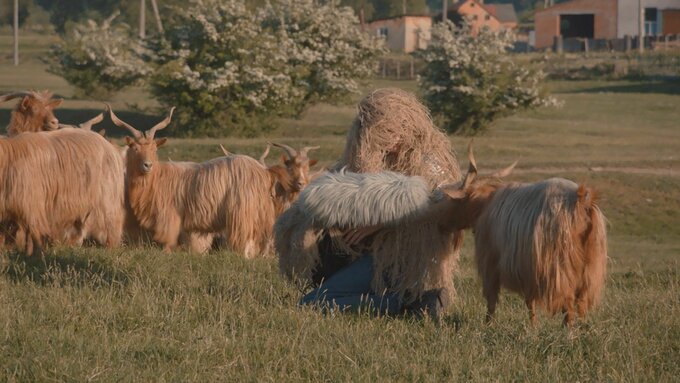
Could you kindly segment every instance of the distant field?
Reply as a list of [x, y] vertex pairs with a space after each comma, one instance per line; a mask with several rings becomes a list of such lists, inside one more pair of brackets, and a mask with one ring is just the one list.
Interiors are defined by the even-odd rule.
[[[453, 276], [459, 296], [441, 326], [409, 319], [370, 318], [365, 315], [327, 315], [294, 306], [301, 293], [279, 276], [275, 259], [244, 260], [232, 253], [218, 252], [202, 256], [183, 253], [164, 254], [156, 249], [51, 249], [43, 259], [28, 259], [13, 253], [0, 253], [0, 381], [302, 381], [655, 381], [677, 381], [680, 372], [680, 86], [677, 82], [549, 82], [548, 85], [565, 106], [521, 113], [498, 121], [487, 133], [474, 141], [479, 170], [489, 170], [519, 160], [518, 171], [510, 179], [528, 181], [559, 175], [590, 185], [599, 191], [604, 212], [609, 219], [610, 273], [602, 306], [570, 336], [557, 319], [542, 318], [536, 328], [530, 328], [522, 301], [514, 295], [502, 294], [496, 324], [483, 326], [484, 303], [472, 261], [472, 236], [468, 233], [458, 273]], [[294, 145], [319, 144], [323, 148], [316, 153], [326, 166], [339, 157], [355, 110], [353, 106], [317, 105], [299, 120], [283, 120], [281, 129], [260, 138], [174, 139], [160, 151], [163, 159], [200, 161], [220, 155], [219, 143], [238, 153], [259, 155], [269, 139]], [[31, 88], [49, 88], [68, 99], [56, 115], [64, 122], [79, 122], [103, 110], [100, 103], [70, 99], [71, 89], [63, 80], [47, 73], [37, 58], [44, 50], [44, 42], [31, 40], [34, 47], [27, 64], [16, 70], [4, 56], [9, 39], [0, 35], [0, 91]], [[152, 103], [140, 89], [116, 96], [113, 105], [142, 129], [160, 118], [129, 111], [125, 103]], [[374, 81], [365, 90], [392, 85], [415, 91], [415, 82]], [[450, 140], [461, 157], [470, 138], [454, 136]], [[11, 102], [0, 106], [0, 126], [7, 125]]]

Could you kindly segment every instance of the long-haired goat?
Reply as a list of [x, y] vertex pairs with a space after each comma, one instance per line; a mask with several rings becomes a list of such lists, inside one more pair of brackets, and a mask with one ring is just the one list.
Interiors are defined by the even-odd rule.
[[[571, 326], [577, 316], [582, 317], [598, 302], [605, 280], [607, 252], [606, 220], [596, 202], [596, 195], [592, 189], [565, 179], [554, 178], [534, 183], [505, 183], [489, 180], [475, 181], [477, 169], [471, 147], [469, 151], [470, 168], [461, 186], [441, 187], [450, 198], [449, 223], [458, 229], [475, 228], [475, 256], [478, 270], [483, 282], [483, 294], [487, 301], [487, 322], [493, 318], [501, 286], [522, 295], [530, 312], [531, 323], [535, 323], [535, 305], [543, 306], [551, 315], [564, 312], [564, 325]], [[508, 168], [499, 175], [507, 174], [512, 168]]]
[[[124, 214], [123, 164], [119, 155], [110, 144], [98, 134], [80, 129], [65, 128], [56, 131], [22, 134], [8, 138], [0, 138], [0, 222], [12, 222], [16, 224], [18, 234], [24, 234], [22, 240], [26, 252], [30, 254], [42, 247], [44, 239], [62, 240], [69, 230], [77, 230], [72, 236], [79, 237], [81, 233], [86, 233], [102, 244], [110, 247], [118, 245], [121, 239]], [[105, 217], [105, 222], [96, 223], [96, 217]]]
[[248, 258], [270, 251], [271, 233], [277, 212], [286, 201], [279, 200], [275, 192], [277, 185], [292, 193], [296, 188], [287, 169], [277, 167], [267, 168], [251, 157], [236, 155], [221, 157], [198, 164], [159, 162], [156, 149], [166, 142], [166, 138], [154, 139], [155, 133], [170, 124], [172, 112], [163, 121], [144, 133], [121, 120], [110, 110], [111, 118], [114, 124], [126, 128], [134, 137], [125, 137], [129, 149], [126, 156], [127, 191], [130, 208], [142, 228], [152, 232], [154, 240], [162, 245], [167, 252], [177, 246], [181, 232], [192, 233], [217, 233], [224, 236], [228, 246]]
[[48, 91], [26, 91], [24, 92], [16, 92], [0, 95], [0, 102], [3, 102], [18, 98], [21, 98], [11, 113], [10, 123], [7, 127], [7, 132], [8, 136], [13, 136], [23, 132], [30, 132], [51, 131], [59, 128], [59, 122], [52, 111], [62, 103], [63, 99], [52, 99], [52, 93]]

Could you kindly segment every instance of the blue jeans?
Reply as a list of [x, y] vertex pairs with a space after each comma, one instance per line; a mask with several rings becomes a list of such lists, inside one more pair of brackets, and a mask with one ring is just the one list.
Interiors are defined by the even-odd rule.
[[371, 283], [374, 274], [373, 257], [369, 255], [365, 255], [341, 269], [326, 280], [318, 287], [300, 299], [299, 305], [318, 305], [325, 309], [335, 307], [344, 311], [358, 311], [365, 308], [376, 314], [396, 315], [400, 313], [403, 305], [401, 299], [394, 293], [377, 294], [371, 290]]

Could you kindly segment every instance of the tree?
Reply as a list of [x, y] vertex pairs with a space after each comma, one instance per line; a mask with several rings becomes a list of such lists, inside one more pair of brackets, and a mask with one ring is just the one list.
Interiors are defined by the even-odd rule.
[[551, 97], [543, 95], [539, 86], [545, 75], [541, 72], [516, 64], [506, 51], [512, 46], [513, 36], [509, 31], [493, 32], [483, 27], [475, 37], [470, 32], [470, 27], [465, 24], [459, 27], [450, 21], [435, 24], [432, 30], [432, 37], [427, 49], [419, 53], [426, 64], [421, 74], [419, 85], [430, 108], [438, 123], [448, 131], [466, 134], [475, 134], [484, 130], [492, 121], [501, 116], [510, 114], [520, 109], [534, 108], [546, 105], [553, 105], [557, 102]]
[[54, 47], [50, 56], [51, 64], [50, 71], [63, 77], [76, 88], [76, 96], [86, 98], [105, 99], [113, 93], [137, 82], [150, 73], [150, 69], [141, 59], [144, 49], [136, 39], [132, 37], [134, 33], [128, 25], [123, 23], [113, 23], [118, 13], [100, 23], [89, 20], [83, 24], [76, 24], [71, 32], [65, 36], [64, 42]]
[[334, 102], [341, 101], [351, 94], [359, 92], [359, 82], [375, 73], [378, 56], [383, 53], [382, 41], [362, 32], [358, 25], [358, 19], [350, 7], [339, 7], [333, 2], [321, 4], [314, 0], [278, 0], [264, 14], [264, 26], [275, 33], [287, 55], [286, 66], [282, 69], [290, 77], [296, 98], [289, 100], [289, 104], [297, 116], [308, 106], [317, 102]]

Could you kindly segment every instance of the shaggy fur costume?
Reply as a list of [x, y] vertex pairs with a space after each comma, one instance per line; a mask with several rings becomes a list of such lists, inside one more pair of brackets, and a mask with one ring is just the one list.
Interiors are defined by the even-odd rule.
[[[410, 176], [418, 176], [425, 180], [430, 191], [443, 184], [460, 181], [461, 173], [448, 137], [434, 125], [427, 109], [414, 95], [396, 88], [378, 89], [365, 97], [358, 105], [358, 113], [348, 134], [344, 152], [340, 160], [331, 170], [337, 172], [344, 168], [352, 172], [369, 173], [391, 171]], [[327, 222], [342, 222], [344, 228], [357, 228], [352, 223], [372, 225], [382, 222], [395, 224], [375, 234], [370, 245], [375, 262], [375, 276], [385, 276], [391, 289], [414, 299], [427, 289], [446, 288], [449, 300], [454, 294], [452, 278], [462, 241], [462, 232], [444, 230], [435, 221], [416, 217], [399, 222], [390, 217], [390, 206], [383, 206], [385, 201], [392, 200], [395, 205], [406, 202], [398, 190], [411, 187], [412, 180], [405, 179], [399, 182], [370, 187], [381, 193], [382, 199], [377, 194], [368, 196], [357, 193], [354, 200], [337, 201], [336, 196], [323, 200], [329, 202]], [[292, 207], [279, 218], [275, 227], [275, 241], [282, 273], [292, 279], [311, 281], [315, 269], [320, 261], [317, 245], [324, 226], [312, 218], [306, 204], [302, 201]], [[374, 278], [374, 291], [384, 291], [385, 278]], [[335, 243], [340, 249], [344, 246], [337, 230], [330, 230]], [[346, 188], [357, 187], [355, 181], [348, 178]], [[374, 218], [366, 219], [368, 213], [381, 212]], [[385, 197], [391, 189], [391, 197]]]
[[335, 233], [342, 229], [380, 225], [384, 228], [373, 236], [368, 249], [375, 259], [374, 291], [394, 291], [409, 299], [414, 299], [427, 289], [445, 287], [453, 290], [449, 271], [453, 268], [451, 250], [455, 244], [451, 232], [443, 231], [437, 221], [430, 219], [431, 206], [443, 198], [439, 190], [431, 193], [425, 180], [419, 177], [409, 177], [394, 173], [364, 174], [344, 172], [330, 173], [317, 178], [302, 192], [300, 197], [278, 220], [275, 226], [275, 245], [280, 257], [280, 266], [283, 273], [291, 279], [299, 278], [305, 282], [311, 281], [320, 259], [317, 244], [323, 230]]

